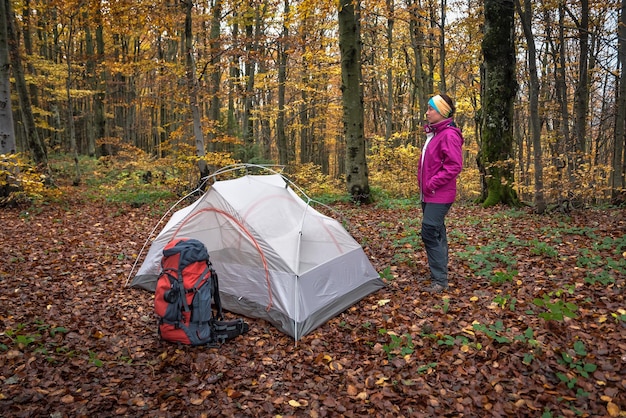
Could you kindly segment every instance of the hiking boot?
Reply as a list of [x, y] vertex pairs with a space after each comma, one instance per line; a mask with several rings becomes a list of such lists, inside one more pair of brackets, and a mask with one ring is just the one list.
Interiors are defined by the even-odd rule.
[[439, 293], [448, 289], [448, 286], [445, 286], [445, 287], [439, 284], [435, 283], [434, 283], [429, 286], [428, 286], [423, 290], [429, 293]]

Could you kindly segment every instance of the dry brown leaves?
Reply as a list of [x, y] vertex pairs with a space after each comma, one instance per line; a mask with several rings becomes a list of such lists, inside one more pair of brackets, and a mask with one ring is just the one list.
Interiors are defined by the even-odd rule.
[[[624, 313], [624, 275], [614, 271], [615, 281], [607, 285], [585, 283], [589, 269], [606, 270], [602, 265], [580, 265], [581, 247], [615, 258], [615, 254], [597, 247], [603, 239], [624, 236], [625, 225], [624, 210], [580, 211], [568, 216], [502, 216], [503, 209], [486, 210], [457, 204], [449, 215], [451, 291], [436, 296], [420, 292], [427, 269], [423, 249], [411, 241], [401, 241], [419, 226], [419, 210], [383, 210], [370, 207], [342, 208], [376, 268], [388, 277], [388, 287], [368, 297], [296, 343], [263, 321], [250, 319], [251, 332], [219, 348], [190, 348], [159, 342], [149, 293], [124, 287], [130, 268], [159, 215], [148, 208], [119, 207], [76, 199], [72, 203], [1, 211], [0, 278], [0, 415], [7, 416], [437, 416], [571, 416], [626, 416], [626, 349]], [[476, 275], [468, 249], [494, 251], [490, 243], [508, 241], [515, 254], [517, 277], [499, 285]], [[577, 318], [558, 321], [541, 319], [532, 299], [545, 295], [575, 304]], [[557, 257], [538, 252], [537, 247], [518, 245], [536, 239], [558, 250]], [[586, 378], [575, 366], [596, 365]], [[587, 353], [576, 352], [576, 341], [583, 343]]]

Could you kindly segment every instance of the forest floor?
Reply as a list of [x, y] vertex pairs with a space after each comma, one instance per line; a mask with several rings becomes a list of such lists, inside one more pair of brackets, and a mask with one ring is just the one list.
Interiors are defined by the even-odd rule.
[[158, 340], [151, 293], [125, 287], [132, 265], [163, 210], [147, 205], [136, 208], [85, 197], [82, 190], [68, 188], [60, 202], [26, 208], [0, 209], [0, 417], [211, 416], [304, 416], [308, 417], [361, 416], [470, 416], [626, 416], [626, 260], [626, 209], [585, 209], [566, 214], [536, 215], [526, 210], [455, 204], [448, 217], [451, 287], [444, 294], [423, 293], [428, 268], [419, 235], [421, 214], [416, 207], [336, 206], [349, 221], [349, 230], [365, 250], [387, 285], [296, 342], [264, 321], [248, 318], [251, 331], [217, 348], [176, 346]]

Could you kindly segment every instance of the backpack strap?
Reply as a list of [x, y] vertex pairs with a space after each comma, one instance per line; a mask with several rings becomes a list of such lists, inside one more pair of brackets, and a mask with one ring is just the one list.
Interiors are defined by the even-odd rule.
[[220, 295], [219, 290], [219, 283], [218, 276], [215, 270], [214, 270], [210, 261], [207, 261], [208, 267], [210, 271], [211, 277], [212, 290], [212, 294], [214, 302], [217, 311], [216, 320], [223, 320], [223, 315]]

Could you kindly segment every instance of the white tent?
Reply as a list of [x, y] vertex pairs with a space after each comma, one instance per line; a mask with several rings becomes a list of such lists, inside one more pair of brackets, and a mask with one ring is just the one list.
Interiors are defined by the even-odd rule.
[[384, 285], [361, 247], [337, 221], [316, 211], [295, 192], [280, 174], [248, 175], [231, 180], [216, 181], [202, 197], [192, 204], [174, 213], [166, 225], [152, 243], [144, 261], [130, 286], [154, 291], [164, 246], [172, 239], [184, 237], [198, 239], [206, 245], [213, 265], [218, 274], [222, 305], [227, 310], [250, 317], [264, 319], [297, 340]]

